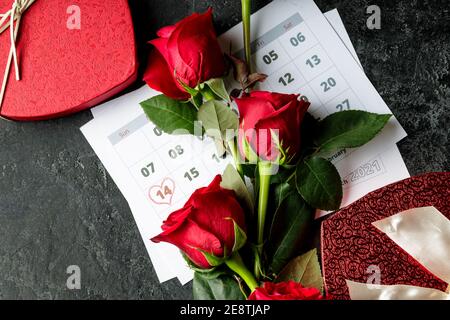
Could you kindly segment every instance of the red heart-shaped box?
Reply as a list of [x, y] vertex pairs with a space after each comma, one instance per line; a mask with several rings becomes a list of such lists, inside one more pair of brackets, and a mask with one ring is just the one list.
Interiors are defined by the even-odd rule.
[[[48, 119], [68, 115], [96, 105], [120, 92], [136, 80], [137, 74], [136, 47], [132, 20], [127, 0], [116, 0], [112, 1], [94, 0], [36, 0], [24, 14], [20, 26], [17, 42], [17, 50], [19, 58], [21, 80], [16, 82], [13, 67], [11, 67], [5, 95], [0, 114], [5, 118], [23, 121]], [[0, 82], [3, 78], [3, 74], [10, 48], [9, 29], [0, 35]], [[7, 0], [0, 3], [0, 13], [4, 13], [11, 8], [13, 0]], [[80, 22], [79, 29], [72, 29], [69, 19]], [[74, 11], [74, 5], [80, 8]], [[79, 19], [75, 16], [79, 11]]]
[[327, 292], [331, 298], [340, 299], [349, 299], [349, 295], [345, 280], [350, 280], [366, 284], [371, 273], [369, 266], [376, 266], [381, 272], [381, 284], [390, 285], [402, 284], [432, 288], [445, 291], [448, 284], [435, 276], [427, 270], [386, 235], [371, 224], [379, 220], [409, 209], [428, 206], [433, 206], [450, 220], [450, 173], [431, 173], [425, 175], [409, 178], [382, 188], [367, 195], [336, 213], [322, 223], [322, 235], [321, 239], [322, 255], [322, 266]]

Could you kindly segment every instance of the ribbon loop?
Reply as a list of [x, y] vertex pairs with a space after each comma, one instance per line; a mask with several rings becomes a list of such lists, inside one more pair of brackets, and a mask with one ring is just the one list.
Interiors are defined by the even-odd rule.
[[37, 0], [15, 0], [12, 5], [11, 9], [4, 14], [0, 14], [0, 34], [1, 34], [8, 29], [10, 29], [10, 49], [9, 54], [7, 60], [5, 71], [0, 92], [0, 112], [2, 105], [3, 101], [7, 83], [11, 67], [12, 62], [14, 62], [14, 67], [15, 71], [16, 81], [20, 81], [20, 73], [16, 45], [16, 41], [19, 30], [22, 14]]
[[[450, 283], [450, 220], [434, 207], [422, 207], [404, 211], [390, 217], [371, 223], [375, 227], [385, 234], [426, 269], [448, 284]], [[353, 281], [346, 280], [350, 296], [352, 300], [381, 299], [399, 299], [404, 300], [431, 299], [450, 300], [449, 287], [445, 293], [435, 289], [418, 287], [405, 285], [385, 285], [353, 282]]]

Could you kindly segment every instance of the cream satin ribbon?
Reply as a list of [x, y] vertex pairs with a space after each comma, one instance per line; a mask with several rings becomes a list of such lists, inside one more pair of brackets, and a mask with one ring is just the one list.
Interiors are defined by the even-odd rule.
[[5, 13], [0, 15], [0, 34], [1, 34], [8, 29], [10, 30], [10, 48], [3, 80], [2, 85], [0, 91], [0, 112], [2, 105], [3, 101], [10, 70], [12, 64], [14, 61], [15, 75], [18, 82], [20, 79], [20, 73], [16, 47], [16, 41], [19, 30], [22, 14], [37, 0], [15, 0], [12, 5], [11, 9]]
[[[385, 234], [429, 271], [439, 278], [450, 284], [450, 220], [448, 219], [434, 207], [423, 207], [408, 210], [384, 219], [374, 222], [373, 225]], [[418, 287], [405, 285], [383, 285], [359, 283], [347, 280], [350, 296], [352, 300], [369, 300], [374, 299], [383, 300], [387, 299], [402, 300], [450, 300], [449, 287], [446, 293], [435, 289]]]
[[404, 285], [380, 285], [361, 283], [345, 280], [349, 289], [349, 294], [352, 300], [450, 300], [450, 295], [441, 291], [435, 289]]

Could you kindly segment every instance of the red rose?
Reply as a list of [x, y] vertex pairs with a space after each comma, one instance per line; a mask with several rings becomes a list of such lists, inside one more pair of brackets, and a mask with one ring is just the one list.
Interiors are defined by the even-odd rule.
[[211, 268], [212, 266], [203, 253], [205, 252], [216, 257], [223, 258], [239, 248], [234, 248], [235, 242], [235, 235], [234, 222], [243, 230], [245, 230], [244, 211], [236, 199], [234, 191], [220, 188], [221, 176], [217, 175], [208, 187], [201, 188], [195, 191], [182, 209], [176, 211], [170, 214], [168, 218], [162, 226], [163, 232], [151, 240], [155, 242], [163, 241], [168, 242], [176, 246], [186, 254], [193, 263], [202, 268]]
[[[241, 98], [236, 99], [240, 114], [240, 136], [239, 141], [241, 145], [241, 152], [243, 152], [242, 140], [242, 134], [244, 134], [247, 141], [260, 158], [270, 161], [276, 160], [280, 153], [278, 144], [280, 145], [284, 152], [291, 157], [296, 155], [300, 149], [300, 127], [304, 116], [310, 104], [304, 100], [298, 99], [300, 95], [275, 93], [260, 91], [254, 91], [249, 94]], [[274, 137], [271, 133], [270, 129], [275, 130], [274, 133], [278, 133], [278, 138]]]
[[183, 88], [179, 81], [192, 88], [212, 78], [221, 77], [225, 71], [225, 66], [224, 57], [218, 42], [214, 29], [212, 21], [212, 11], [210, 8], [206, 13], [202, 14], [195, 13], [174, 25], [164, 27], [157, 32], [158, 38], [149, 42], [155, 46], [157, 50], [152, 50], [147, 68], [144, 75], [144, 79], [150, 87], [165, 94], [165, 95], [175, 99], [187, 99], [191, 97]]
[[314, 288], [305, 288], [299, 283], [292, 281], [286, 282], [278, 282], [280, 283], [265, 282], [262, 287], [256, 288], [251, 294], [248, 298], [248, 300], [319, 300], [323, 299], [323, 297], [318, 289]]

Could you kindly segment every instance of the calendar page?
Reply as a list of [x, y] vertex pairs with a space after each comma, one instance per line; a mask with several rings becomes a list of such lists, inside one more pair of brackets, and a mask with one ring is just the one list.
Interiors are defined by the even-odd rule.
[[[345, 161], [339, 161], [344, 157], [341, 155], [347, 151], [344, 150], [334, 155], [334, 162], [343, 180], [343, 197], [341, 207], [348, 205], [371, 191], [375, 190], [387, 184], [392, 183], [410, 177], [409, 173], [396, 144], [395, 144], [383, 151], [375, 154], [370, 158], [365, 155], [372, 153], [366, 151], [367, 146], [355, 150], [353, 154], [345, 159]], [[361, 69], [362, 71], [362, 65], [353, 46], [344, 26], [337, 9], [334, 9], [323, 14], [330, 24]], [[317, 211], [316, 218], [325, 215], [329, 212], [322, 211]]]
[[[320, 120], [333, 112], [355, 109], [378, 113], [393, 114], [366, 76], [357, 62], [320, 10], [312, 0], [292, 1], [276, 0], [252, 15], [252, 59], [255, 70], [268, 75], [267, 80], [260, 85], [258, 89], [286, 93], [298, 93], [311, 102], [310, 113]], [[383, 131], [364, 148], [364, 153], [369, 157], [385, 150], [386, 143], [394, 144], [407, 135], [396, 119], [393, 116]], [[242, 24], [239, 24], [220, 37], [222, 47], [225, 52], [231, 51], [235, 56], [243, 58], [244, 54], [242, 35]], [[230, 87], [240, 87], [230, 76], [228, 83]], [[353, 150], [347, 150], [345, 157], [351, 154]]]
[[[195, 189], [207, 185], [217, 173], [221, 173], [231, 159], [220, 159], [215, 152], [214, 143], [208, 139], [201, 141], [194, 137], [166, 135], [146, 119], [138, 103], [158, 93], [146, 87], [144, 87], [93, 109], [94, 120], [83, 126], [81, 130], [128, 202], [160, 282], [176, 277], [184, 284], [192, 278], [192, 274], [175, 247], [163, 243], [154, 244], [149, 239], [159, 233], [162, 221], [173, 211], [181, 207]], [[387, 184], [409, 176], [397, 147], [389, 141], [381, 141], [384, 147], [383, 153], [373, 149], [353, 151], [351, 155], [345, 150], [331, 156], [343, 179], [344, 196], [343, 205], [352, 202], [368, 192]], [[335, 30], [346, 31], [336, 11], [325, 14]], [[348, 37], [344, 46], [345, 54], [356, 62], [357, 58], [352, 56], [353, 47]], [[346, 34], [340, 36], [344, 41]], [[345, 157], [347, 161], [340, 161]], [[324, 20], [329, 28], [328, 21]], [[229, 33], [224, 36], [229, 38]]]
[[98, 116], [80, 129], [85, 136], [129, 203], [140, 231], [153, 262], [162, 257], [168, 266], [167, 270], [159, 270], [158, 275], [161, 282], [177, 276], [183, 285], [192, 278], [192, 274], [176, 248], [167, 244], [154, 244], [149, 240], [161, 231], [160, 226], [170, 213], [182, 207], [189, 197], [196, 189], [208, 185], [217, 174], [221, 174], [231, 160], [217, 155], [214, 142], [208, 138], [201, 139], [187, 135], [178, 136], [165, 134], [146, 118], [138, 103], [160, 93], [158, 93], [145, 86], [140, 89], [105, 104], [108, 116]]
[[357, 62], [361, 69], [363, 69], [362, 65], [357, 54], [355, 49], [347, 32], [337, 9], [334, 9], [329, 11], [324, 14], [325, 17], [328, 21], [333, 29], [342, 41], [345, 46], [349, 51], [352, 56]]

